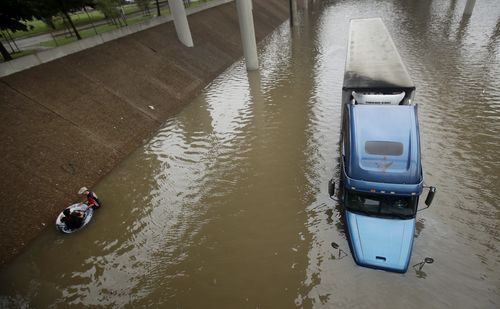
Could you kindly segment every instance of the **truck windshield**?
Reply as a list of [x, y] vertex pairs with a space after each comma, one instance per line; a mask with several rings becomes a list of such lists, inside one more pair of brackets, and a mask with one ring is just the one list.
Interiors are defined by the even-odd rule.
[[348, 210], [355, 212], [360, 212], [368, 215], [386, 217], [410, 218], [415, 216], [417, 207], [418, 197], [414, 196], [407, 196], [387, 195], [363, 193], [350, 190], [346, 190], [346, 206]]

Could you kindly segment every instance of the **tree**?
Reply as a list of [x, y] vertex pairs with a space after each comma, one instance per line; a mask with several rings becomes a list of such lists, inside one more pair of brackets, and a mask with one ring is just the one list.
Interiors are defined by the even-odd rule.
[[136, 0], [137, 6], [142, 10], [144, 15], [150, 15], [150, 0]]
[[82, 39], [69, 14], [69, 13], [77, 10], [81, 10], [85, 6], [94, 6], [93, 0], [22, 0], [25, 1], [29, 1], [30, 5], [32, 9], [36, 14], [37, 18], [44, 20], [50, 20], [59, 13], [61, 13], [69, 24], [78, 40]]
[[[33, 27], [26, 24], [35, 18], [42, 20], [47, 20], [61, 12], [72, 28], [78, 40], [82, 39], [71, 19], [68, 13], [80, 9], [86, 5], [93, 5], [93, 0], [0, 0], [0, 30], [17, 31], [27, 31]], [[6, 49], [0, 41], [0, 51], [5, 61], [12, 60], [10, 53]]]
[[95, 3], [96, 8], [104, 14], [106, 18], [110, 18], [113, 24], [121, 24], [120, 19], [121, 15], [122, 15], [120, 10], [119, 8], [120, 4], [120, 0], [96, 0]]
[[157, 0], [155, 0], [156, 5], [157, 9], [157, 16], [161, 16], [160, 6], [159, 5], [159, 1]]
[[[34, 19], [35, 14], [29, 5], [29, 2], [25, 1], [15, 0], [0, 0], [0, 30], [5, 30], [14, 32], [17, 31], [27, 31], [30, 27], [25, 23]], [[0, 40], [0, 51], [5, 61], [13, 60], [10, 54]]]
[[69, 15], [69, 12], [74, 10], [78, 10], [82, 8], [82, 7], [92, 1], [86, 0], [43, 0], [49, 2], [53, 2], [55, 1], [56, 6], [65, 17], [67, 21], [68, 21], [74, 32], [78, 40], [82, 39]]

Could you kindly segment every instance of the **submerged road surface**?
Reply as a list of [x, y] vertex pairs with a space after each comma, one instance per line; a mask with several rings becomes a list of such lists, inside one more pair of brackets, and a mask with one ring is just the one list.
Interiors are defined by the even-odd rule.
[[[203, 94], [177, 115], [169, 119], [154, 137], [125, 160], [95, 188], [105, 205], [84, 230], [72, 235], [61, 235], [50, 227], [13, 261], [0, 271], [0, 307], [64, 308], [74, 306], [190, 308], [288, 308], [292, 307], [363, 308], [500, 308], [499, 226], [500, 208], [498, 201], [500, 137], [500, 2], [493, 0], [478, 1], [471, 17], [462, 16], [465, 1], [402, 1], [316, 1], [301, 9], [297, 27], [281, 26], [260, 45], [260, 71], [247, 73], [243, 61], [236, 63], [207, 87]], [[417, 87], [425, 183], [436, 185], [439, 190], [432, 207], [419, 213], [413, 253], [408, 273], [399, 274], [359, 267], [354, 264], [346, 238], [341, 209], [328, 198], [327, 181], [338, 172], [340, 102], [349, 18], [382, 17]], [[425, 257], [433, 257], [434, 263], [415, 268]]]

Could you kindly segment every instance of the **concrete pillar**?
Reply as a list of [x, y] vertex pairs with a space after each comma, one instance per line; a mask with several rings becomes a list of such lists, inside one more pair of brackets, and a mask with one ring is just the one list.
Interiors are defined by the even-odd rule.
[[247, 70], [258, 70], [258, 60], [254, 26], [252, 10], [252, 5], [251, 0], [236, 0], [236, 4], [238, 13], [240, 30], [244, 54]]
[[475, 5], [476, 0], [467, 0], [467, 2], [464, 11], [463, 15], [471, 15]]
[[184, 5], [182, 0], [167, 0], [172, 14], [177, 35], [181, 43], [188, 47], [193, 47], [193, 42], [190, 30]]

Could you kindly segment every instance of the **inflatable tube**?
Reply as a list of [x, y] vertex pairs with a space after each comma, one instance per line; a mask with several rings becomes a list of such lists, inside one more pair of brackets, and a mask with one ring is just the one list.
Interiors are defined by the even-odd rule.
[[72, 212], [78, 210], [84, 211], [84, 219], [83, 223], [79, 228], [73, 229], [68, 229], [66, 225], [66, 224], [61, 221], [64, 215], [62, 211], [56, 219], [56, 226], [57, 230], [63, 233], [70, 234], [68, 233], [73, 233], [81, 229], [89, 223], [92, 218], [94, 210], [83, 203], [77, 203], [67, 207]]

